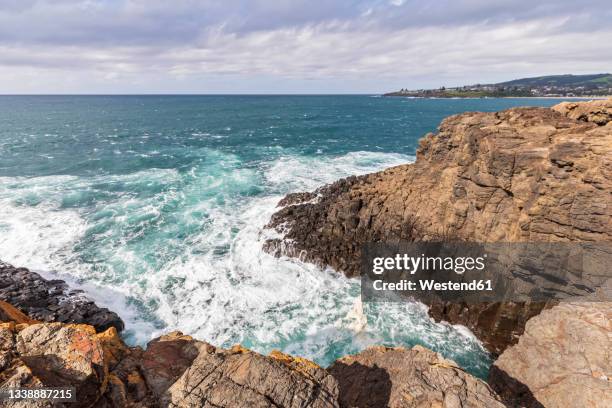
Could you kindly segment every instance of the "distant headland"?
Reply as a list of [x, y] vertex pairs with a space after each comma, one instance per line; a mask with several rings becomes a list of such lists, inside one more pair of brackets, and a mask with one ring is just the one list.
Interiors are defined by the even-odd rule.
[[471, 98], [494, 97], [599, 97], [612, 95], [612, 74], [604, 73], [603, 74], [581, 75], [554, 75], [519, 79], [493, 84], [479, 84], [454, 87], [441, 87], [437, 89], [422, 89], [414, 90], [404, 89], [384, 94], [384, 96], [416, 97], [429, 98]]

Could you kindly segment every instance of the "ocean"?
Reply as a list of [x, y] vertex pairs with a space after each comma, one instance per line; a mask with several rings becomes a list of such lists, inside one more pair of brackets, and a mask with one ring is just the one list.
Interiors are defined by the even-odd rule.
[[325, 367], [337, 358], [375, 344], [398, 346], [424, 345], [454, 360], [471, 373], [484, 378], [492, 361], [489, 355], [466, 328], [433, 322], [419, 303], [391, 304], [361, 304], [359, 282], [293, 259], [275, 258], [262, 251], [262, 243], [274, 234], [264, 228], [279, 199], [289, 192], [311, 190], [345, 176], [362, 174], [413, 161], [418, 139], [435, 128], [445, 116], [466, 111], [494, 111], [520, 105], [552, 106], [560, 101], [556, 99], [404, 99], [359, 95], [355, 96], [0, 96], [0, 260], [32, 269], [46, 277], [64, 279], [96, 301], [118, 313], [126, 323], [125, 340], [141, 345], [164, 332], [178, 330], [222, 347], [238, 343], [263, 353], [276, 349], [311, 359]]

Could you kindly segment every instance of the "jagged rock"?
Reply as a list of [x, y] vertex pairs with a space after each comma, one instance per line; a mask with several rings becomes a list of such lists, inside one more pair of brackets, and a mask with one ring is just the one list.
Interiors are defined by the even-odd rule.
[[[600, 116], [587, 116], [585, 120], [577, 120], [548, 108], [516, 108], [496, 113], [471, 112], [452, 116], [442, 121], [437, 134], [429, 134], [420, 141], [415, 163], [395, 167], [376, 173], [343, 179], [307, 195], [292, 195], [282, 202], [285, 206], [273, 215], [268, 225], [284, 236], [283, 240], [275, 239], [265, 243], [264, 248], [272, 254], [293, 256], [322, 266], [327, 265], [350, 276], [359, 276], [362, 245], [372, 242], [463, 240], [477, 242], [584, 241], [612, 241], [612, 206], [609, 201], [612, 190], [612, 125], [598, 126]], [[507, 346], [515, 343], [523, 330], [525, 322], [550, 304], [541, 302], [529, 304], [434, 304], [429, 314], [436, 319], [467, 325], [494, 355], [501, 353]], [[598, 110], [603, 102], [579, 104], [581, 110]], [[556, 107], [570, 116], [575, 109]]]
[[[228, 408], [241, 406], [256, 407], [312, 407], [329, 408], [338, 407], [337, 397], [338, 393], [337, 383], [329, 373], [308, 360], [290, 357], [281, 353], [272, 353], [269, 357], [238, 347], [227, 350], [216, 348], [203, 342], [193, 341], [193, 346], [198, 349], [198, 354], [176, 381], [160, 397], [167, 405], [175, 407], [219, 407]], [[183, 356], [185, 344], [177, 348]]]
[[198, 342], [189, 336], [185, 336], [178, 332], [173, 332], [150, 341], [143, 355], [141, 366], [144, 377], [148, 385], [157, 396], [161, 397], [170, 387], [185, 371], [193, 362], [198, 355], [202, 347], [207, 347], [204, 343]]
[[489, 382], [511, 406], [539, 406], [564, 408], [569, 407], [600, 408], [612, 406], [612, 302], [575, 302], [561, 304], [545, 311], [528, 321], [524, 332], [517, 344], [507, 349], [497, 360], [491, 370]]
[[0, 321], [7, 322], [14, 322], [18, 324], [26, 323], [29, 324], [37, 322], [30, 318], [22, 312], [8, 303], [0, 300]]
[[123, 330], [124, 324], [120, 317], [115, 313], [105, 308], [99, 307], [80, 293], [74, 291], [70, 291], [66, 283], [60, 280], [46, 280], [36, 273], [24, 268], [16, 268], [10, 265], [0, 262], [0, 299], [18, 308], [34, 319], [44, 322], [56, 322], [89, 324], [95, 327], [98, 332], [102, 332], [110, 327], [114, 327], [119, 331]]
[[329, 371], [338, 381], [340, 389], [340, 403], [342, 407], [376, 408], [380, 407], [399, 408], [424, 407], [469, 408], [492, 407], [505, 407], [486, 383], [465, 372], [452, 361], [443, 358], [438, 354], [417, 345], [411, 349], [399, 348], [388, 348], [380, 346], [369, 348], [356, 355], [343, 357], [330, 366]]
[[[15, 316], [20, 322], [13, 321], [0, 323], [0, 388], [15, 387], [46, 387], [69, 386], [76, 387], [77, 402], [69, 405], [79, 407], [224, 407], [231, 408], [243, 406], [289, 408], [297, 407], [328, 408], [338, 407], [338, 388], [336, 380], [325, 370], [310, 361], [276, 352], [267, 357], [237, 346], [229, 350], [217, 348], [175, 331], [150, 342], [146, 350], [126, 346], [113, 326], [102, 333], [96, 333], [94, 326], [57, 323], [34, 323], [22, 314], [0, 303], [0, 317]], [[52, 406], [47, 401], [36, 405], [28, 400], [10, 405], [15, 407]]]
[[84, 407], [96, 401], [106, 390], [107, 375], [102, 346], [96, 338], [95, 330], [91, 326], [79, 325], [63, 325], [58, 322], [48, 324], [34, 324], [27, 327], [16, 334], [16, 351], [19, 358], [46, 387], [65, 387], [74, 386], [80, 402]]
[[612, 99], [608, 99], [606, 100], [601, 100], [585, 102], [563, 102], [553, 107], [552, 109], [565, 115], [573, 119], [595, 123], [598, 125], [603, 126], [612, 121]]
[[16, 325], [12, 323], [3, 323], [0, 327], [0, 332], [3, 366], [0, 376], [0, 388], [17, 387], [75, 387], [79, 402], [76, 406], [90, 406], [98, 400], [105, 391], [108, 378], [108, 368], [104, 360], [103, 349], [92, 326], [80, 325], [66, 325], [59, 323], [41, 323]]

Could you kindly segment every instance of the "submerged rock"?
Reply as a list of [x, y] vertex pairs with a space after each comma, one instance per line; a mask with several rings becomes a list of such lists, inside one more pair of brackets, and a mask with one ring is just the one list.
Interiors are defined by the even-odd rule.
[[460, 408], [503, 407], [505, 406], [485, 382], [470, 375], [457, 366], [453, 361], [442, 358], [440, 355], [418, 345], [411, 349], [399, 348], [389, 348], [380, 346], [369, 348], [356, 355], [343, 357], [330, 366], [329, 371], [338, 381], [340, 389], [340, 406], [345, 407], [376, 408], [380, 407], [399, 408], [433, 407]]
[[32, 318], [44, 322], [57, 322], [90, 324], [100, 332], [112, 327], [122, 332], [125, 324], [116, 313], [98, 306], [92, 301], [77, 291], [71, 291], [65, 282], [60, 280], [46, 280], [37, 273], [24, 268], [16, 268], [10, 265], [0, 262], [0, 300], [7, 302], [23, 311]]
[[[542, 241], [612, 241], [612, 126], [601, 112], [609, 112], [610, 102], [595, 101], [569, 106], [559, 105], [553, 109], [541, 108], [515, 108], [495, 113], [468, 112], [443, 119], [438, 133], [425, 136], [420, 142], [415, 163], [398, 166], [376, 173], [343, 179], [305, 195], [292, 195], [282, 202], [282, 207], [267, 224], [285, 237], [266, 242], [265, 249], [273, 254], [293, 256], [320, 265], [328, 265], [350, 276], [359, 276], [362, 246], [369, 242], [428, 241], [519, 242]], [[431, 304], [430, 315], [436, 319], [468, 326], [493, 354], [499, 354], [522, 334], [526, 321], [551, 304], [535, 303], [468, 304], [442, 303]], [[577, 109], [587, 114], [574, 115]]]

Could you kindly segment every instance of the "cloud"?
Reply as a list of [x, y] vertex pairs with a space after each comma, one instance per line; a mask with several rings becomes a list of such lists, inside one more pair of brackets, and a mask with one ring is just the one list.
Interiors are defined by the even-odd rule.
[[612, 42], [611, 11], [605, 1], [584, 1], [578, 10], [575, 2], [481, 1], [301, 1], [188, 1], [168, 2], [159, 0], [57, 1], [4, 1], [0, 7], [0, 92], [262, 92], [383, 91], [395, 86], [409, 87], [449, 85], [502, 80], [537, 74], [599, 72], [612, 66], [612, 48], [600, 46]]

